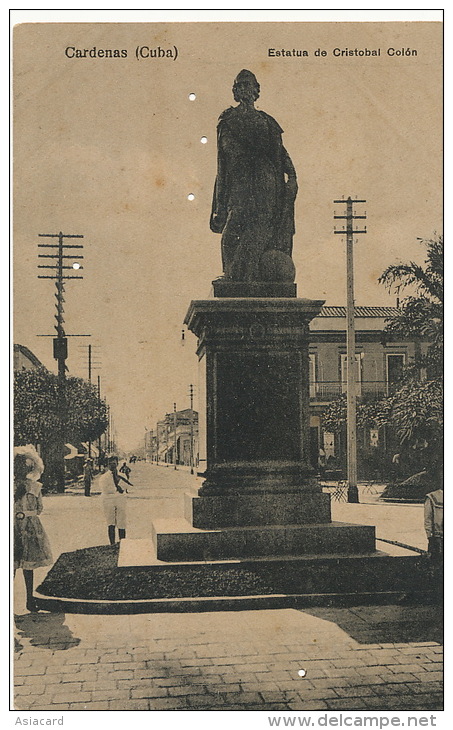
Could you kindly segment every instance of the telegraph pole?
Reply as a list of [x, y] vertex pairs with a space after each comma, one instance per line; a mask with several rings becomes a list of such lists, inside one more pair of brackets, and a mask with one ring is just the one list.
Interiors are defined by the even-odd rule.
[[[88, 346], [88, 380], [91, 385], [91, 373], [92, 361], [91, 363], [92, 347], [90, 343]], [[91, 450], [91, 440], [89, 440], [88, 443], [88, 457], [90, 460], [92, 455]]]
[[42, 254], [37, 254], [39, 258], [57, 259], [53, 264], [40, 264], [37, 268], [53, 270], [54, 274], [50, 275], [38, 275], [38, 279], [54, 279], [57, 291], [55, 295], [57, 300], [56, 306], [57, 310], [55, 317], [57, 321], [55, 328], [58, 336], [54, 340], [54, 357], [58, 363], [58, 374], [62, 382], [66, 379], [66, 361], [68, 352], [67, 347], [67, 340], [63, 325], [64, 302], [65, 280], [74, 279], [83, 279], [84, 276], [64, 274], [65, 270], [79, 270], [84, 268], [77, 261], [70, 265], [65, 265], [65, 260], [84, 259], [82, 254], [66, 254], [67, 249], [83, 249], [83, 244], [68, 244], [63, 242], [65, 238], [83, 238], [83, 235], [73, 234], [64, 234], [60, 232], [56, 234], [38, 234], [39, 237], [52, 238], [58, 238], [58, 244], [38, 244], [38, 248], [57, 248], [57, 252]]
[[87, 371], [88, 381], [91, 385], [92, 382], [93, 370], [99, 370], [100, 368], [95, 366], [101, 365], [101, 360], [95, 359], [99, 352], [93, 352], [93, 348], [100, 348], [100, 345], [88, 344], [90, 345], [80, 345], [79, 349], [87, 348], [87, 361], [82, 363], [82, 364], [87, 366]]
[[189, 384], [190, 408], [190, 473], [194, 475], [194, 455], [193, 434], [193, 406], [194, 388], [193, 384]]
[[353, 251], [354, 235], [366, 233], [366, 225], [363, 230], [354, 229], [354, 220], [361, 219], [366, 219], [366, 215], [354, 215], [353, 205], [365, 203], [365, 200], [353, 200], [349, 196], [346, 200], [334, 200], [336, 204], [346, 204], [346, 215], [334, 215], [334, 219], [342, 219], [346, 221], [346, 227], [339, 231], [334, 230], [334, 234], [346, 235], [346, 268], [347, 290], [347, 449], [348, 489], [348, 502], [355, 503], [359, 502], [357, 483], [357, 440], [356, 417], [356, 370], [355, 333], [354, 290]]
[[[100, 365], [102, 361], [98, 360], [93, 360], [93, 353], [95, 355], [99, 353], [93, 352], [93, 348], [99, 348], [99, 345], [94, 345], [90, 344], [88, 345], [83, 345], [78, 349], [87, 348], [87, 358], [88, 380], [89, 383], [92, 384], [92, 371], [99, 369], [96, 365]], [[90, 439], [88, 442], [88, 456], [91, 460], [92, 454], [92, 449], [91, 451], [92, 443]]]
[[106, 450], [108, 455], [110, 455], [111, 449], [111, 420], [110, 407], [111, 406], [107, 405], [107, 422], [106, 443]]
[[177, 416], [176, 403], [174, 403], [173, 406], [173, 415], [174, 437], [174, 453], [173, 458], [174, 468], [176, 471], [177, 467], [177, 457], [176, 459], [177, 451]]
[[156, 426], [156, 465], [159, 465], [159, 424], [157, 421]]
[[[73, 244], [65, 243], [64, 239], [83, 238], [83, 235], [73, 234], [64, 234], [60, 231], [56, 234], [37, 234], [41, 237], [58, 239], [58, 243], [46, 243], [38, 244], [38, 248], [57, 249], [49, 253], [38, 253], [38, 258], [52, 259], [51, 263], [38, 265], [38, 269], [50, 269], [53, 273], [37, 275], [41, 279], [51, 279], [55, 281], [56, 291], [55, 295], [57, 312], [55, 316], [57, 323], [55, 327], [58, 336], [53, 338], [53, 355], [58, 364], [59, 394], [59, 412], [61, 424], [59, 439], [55, 444], [55, 451], [56, 457], [54, 467], [55, 479], [58, 491], [65, 491], [64, 447], [66, 435], [66, 361], [68, 354], [67, 337], [64, 327], [64, 303], [65, 281], [71, 279], [83, 279], [82, 275], [71, 275], [64, 272], [68, 270], [78, 270], [83, 268], [78, 261], [84, 257], [80, 254], [66, 254], [67, 249], [83, 249], [83, 244]], [[73, 261], [72, 265], [66, 265], [67, 258]]]
[[[101, 379], [99, 374], [97, 377], [97, 389], [99, 408], [100, 410], [101, 402]], [[102, 434], [100, 434], [98, 438], [98, 466], [100, 466], [101, 459], [102, 445]]]
[[115, 425], [115, 421], [112, 413], [110, 410], [110, 449], [113, 454], [117, 454], [116, 438], [115, 436], [116, 432]]
[[165, 452], [165, 465], [167, 469], [169, 464], [168, 458], [169, 442], [169, 414], [165, 414], [165, 447], [166, 445]]

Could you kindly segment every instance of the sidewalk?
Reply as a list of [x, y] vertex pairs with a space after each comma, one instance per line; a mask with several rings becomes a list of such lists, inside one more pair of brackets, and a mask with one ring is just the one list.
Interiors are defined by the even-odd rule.
[[[18, 574], [15, 583], [15, 709], [28, 711], [49, 710], [245, 710], [249, 711], [312, 710], [442, 710], [442, 635], [440, 609], [433, 606], [384, 606], [340, 608], [286, 609], [256, 611], [129, 615], [26, 614], [22, 576]], [[99, 498], [73, 494], [44, 497], [43, 522], [50, 536], [55, 559], [63, 551], [107, 543]], [[182, 506], [181, 494], [194, 479], [189, 475], [147, 465], [134, 469], [134, 489], [130, 500], [128, 538], [147, 535], [151, 517], [178, 513]], [[424, 548], [421, 505], [358, 504], [333, 503], [333, 519], [377, 525], [377, 534]], [[47, 569], [36, 571], [35, 586], [43, 579]], [[149, 488], [149, 479], [158, 480]]]
[[404, 607], [384, 606], [341, 609], [286, 610], [191, 614], [161, 614], [130, 616], [30, 615], [16, 617], [18, 636], [16, 662], [16, 709], [27, 710], [337, 710], [442, 710], [442, 651], [435, 610], [431, 607]]

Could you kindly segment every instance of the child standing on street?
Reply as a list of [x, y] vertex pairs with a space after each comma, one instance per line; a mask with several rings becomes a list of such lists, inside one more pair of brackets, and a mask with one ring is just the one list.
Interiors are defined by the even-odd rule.
[[39, 517], [43, 509], [43, 505], [41, 493], [41, 484], [38, 480], [44, 470], [44, 465], [35, 448], [31, 445], [14, 448], [14, 574], [17, 568], [22, 568], [26, 590], [26, 607], [31, 612], [38, 611], [33, 595], [33, 569], [53, 563], [49, 540]]

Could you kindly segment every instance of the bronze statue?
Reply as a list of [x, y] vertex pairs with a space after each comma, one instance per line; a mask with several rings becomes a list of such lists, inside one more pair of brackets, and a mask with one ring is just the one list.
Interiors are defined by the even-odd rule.
[[282, 143], [282, 130], [277, 121], [264, 112], [255, 109], [254, 103], [259, 97], [260, 87], [254, 73], [243, 69], [234, 81], [233, 95], [239, 106], [229, 108], [220, 115], [217, 129], [218, 135], [218, 165], [210, 225], [212, 231], [222, 234], [222, 260], [224, 277], [233, 281], [251, 282], [270, 281], [294, 281], [295, 272], [291, 256], [294, 231], [294, 202], [297, 192], [297, 181], [295, 169]]

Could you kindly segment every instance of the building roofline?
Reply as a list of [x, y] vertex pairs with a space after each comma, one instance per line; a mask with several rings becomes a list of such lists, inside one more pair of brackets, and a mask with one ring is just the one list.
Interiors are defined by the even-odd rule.
[[[395, 316], [401, 311], [397, 308], [392, 306], [355, 306], [354, 311], [355, 317], [366, 318], [390, 318]], [[316, 318], [326, 317], [346, 318], [347, 311], [345, 306], [331, 305], [324, 305]]]
[[26, 357], [37, 367], [45, 367], [41, 361], [34, 354], [28, 347], [18, 344], [14, 344], [14, 352], [20, 352]]

